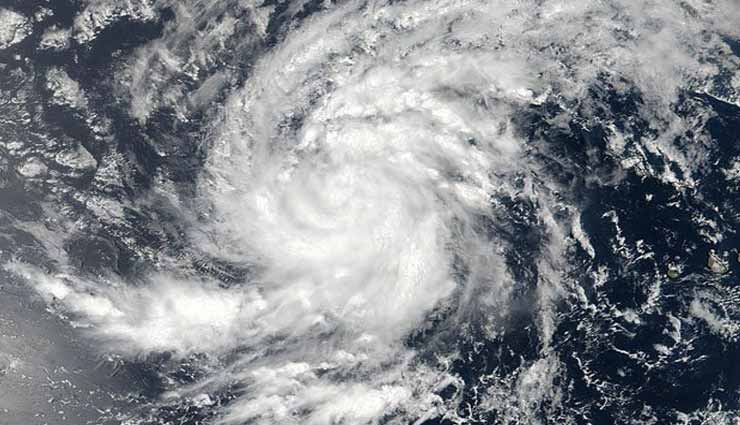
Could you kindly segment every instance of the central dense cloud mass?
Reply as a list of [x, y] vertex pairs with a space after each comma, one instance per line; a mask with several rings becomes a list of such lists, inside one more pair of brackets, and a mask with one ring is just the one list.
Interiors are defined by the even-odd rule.
[[[288, 37], [275, 52], [259, 62], [245, 87], [231, 97], [210, 158], [209, 169], [201, 188], [212, 196], [214, 225], [206, 232], [222, 257], [252, 261], [261, 270], [255, 282], [262, 304], [246, 324], [254, 347], [263, 347], [268, 339], [280, 335], [279, 347], [291, 346], [271, 372], [295, 382], [270, 394], [271, 405], [280, 396], [283, 401], [268, 408], [259, 396], [234, 409], [233, 418], [242, 420], [256, 416], [270, 422], [283, 409], [295, 411], [313, 394], [330, 393], [310, 407], [312, 420], [320, 424], [335, 418], [362, 422], [396, 408], [427, 404], [411, 395], [415, 390], [397, 381], [406, 365], [388, 367], [411, 353], [401, 346], [404, 337], [456, 290], [462, 292], [484, 282], [494, 298], [506, 298], [506, 291], [491, 283], [501, 261], [478, 218], [488, 213], [493, 191], [506, 190], [508, 175], [523, 168], [519, 143], [511, 133], [510, 116], [518, 103], [533, 101], [534, 79], [520, 61], [495, 52], [462, 54], [446, 50], [434, 34], [438, 22], [415, 22], [408, 37], [391, 38], [393, 26], [380, 10], [375, 19], [351, 15], [352, 10], [339, 10], [320, 18]], [[341, 382], [314, 376], [322, 368], [342, 375], [359, 368], [365, 371]], [[294, 367], [284, 369], [279, 363], [289, 361], [301, 365], [301, 374], [293, 377]], [[335, 397], [352, 388], [352, 403], [344, 403]], [[468, 271], [455, 274], [453, 264]], [[369, 31], [378, 24], [382, 31]]]
[[[236, 385], [242, 394], [219, 413], [222, 423], [362, 424], [392, 418], [400, 423], [440, 416], [457, 417], [459, 398], [439, 395], [443, 389], [462, 384], [439, 363], [420, 358], [407, 337], [441, 314], [450, 328], [476, 318], [482, 330], [495, 328], [508, 315], [517, 282], [505, 262], [503, 237], [496, 232], [501, 199], [524, 199], [536, 209], [531, 218], [540, 225], [537, 255], [529, 259], [537, 272], [537, 295], [529, 305], [515, 307], [535, 311], [540, 356], [512, 387], [519, 404], [511, 418], [531, 419], [543, 398], [556, 399], [553, 378], [560, 366], [550, 350], [558, 298], [572, 289], [562, 281], [567, 269], [567, 249], [576, 245], [593, 256], [593, 248], [580, 228], [578, 206], [531, 152], [539, 149], [519, 128], [525, 110], [551, 102], [566, 111], [580, 99], [596, 113], [602, 105], [588, 90], [598, 82], [618, 91], [637, 90], [644, 100], [637, 114], [655, 130], [644, 148], [664, 155], [673, 166], [654, 171], [665, 181], [674, 182], [678, 171], [689, 185], [696, 160], [671, 146], [671, 136], [686, 130], [671, 108], [681, 89], [712, 90], [713, 78], [734, 68], [723, 60], [721, 34], [731, 34], [740, 14], [730, 2], [615, 1], [571, 2], [545, 1], [489, 2], [439, 0], [431, 2], [348, 2], [332, 5], [292, 26], [252, 65], [245, 83], [232, 91], [208, 134], [208, 164], [198, 179], [198, 198], [184, 216], [200, 217], [190, 236], [205, 253], [251, 269], [247, 280], [223, 285], [166, 271], [135, 287], [116, 280], [105, 285], [68, 276], [50, 277], [27, 265], [6, 266], [27, 276], [50, 301], [60, 301], [111, 349], [128, 356], [169, 350], [178, 358], [200, 353], [212, 359], [204, 379], [188, 387], [175, 388], [170, 396], [188, 396]], [[126, 74], [137, 83], [132, 93], [132, 115], [145, 123], [162, 76], [149, 85], [142, 70], [153, 56], [165, 57], [170, 42], [141, 48]], [[608, 149], [618, 153], [633, 136], [628, 128], [613, 128]], [[181, 43], [193, 34], [193, 25], [172, 26], [164, 36]], [[264, 28], [264, 12], [251, 5], [254, 28]], [[486, 406], [507, 413], [492, 391]], [[454, 347], [437, 353], [439, 358], [455, 358]], [[640, 167], [639, 159], [623, 166]], [[227, 78], [211, 79], [216, 86]]]

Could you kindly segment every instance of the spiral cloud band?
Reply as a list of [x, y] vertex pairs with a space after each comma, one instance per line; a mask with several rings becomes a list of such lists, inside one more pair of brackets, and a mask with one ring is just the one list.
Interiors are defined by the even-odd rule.
[[[210, 163], [211, 178], [203, 182], [213, 199], [217, 242], [228, 258], [251, 257], [262, 267], [258, 284], [265, 312], [249, 325], [254, 327], [254, 346], [263, 346], [263, 338], [286, 334], [291, 347], [283, 363], [262, 367], [259, 372], [286, 383], [264, 396], [260, 388], [273, 387], [270, 381], [252, 385], [258, 395], [233, 408], [227, 420], [281, 421], [283, 412], [304, 409], [305, 398], [319, 397], [310, 402], [308, 423], [367, 422], [394, 410], [418, 410], [420, 389], [408, 388], [399, 381], [404, 365], [380, 366], [411, 354], [401, 347], [402, 337], [419, 325], [423, 317], [458, 290], [477, 283], [465, 281], [494, 271], [497, 263], [475, 218], [488, 210], [492, 191], [506, 186], [505, 176], [514, 172], [520, 147], [507, 122], [514, 106], [533, 99], [524, 65], [500, 55], [439, 55], [439, 40], [423, 40], [424, 35], [381, 42], [382, 34], [367, 31], [367, 39], [353, 40], [365, 23], [341, 10], [319, 20], [260, 63], [243, 89], [231, 97]], [[364, 378], [339, 383], [317, 377], [317, 368], [336, 374], [352, 373]], [[452, 266], [456, 259], [470, 265], [469, 276], [455, 276]], [[417, 49], [416, 44], [429, 42], [430, 46]], [[247, 382], [254, 370], [246, 368]]]
[[[230, 88], [224, 75], [215, 79], [226, 93], [225, 105], [217, 112], [203, 143], [208, 146], [208, 161], [197, 182], [197, 198], [180, 212], [194, 223], [188, 231], [196, 247], [214, 257], [249, 269], [248, 278], [226, 284], [178, 270], [177, 260], [136, 285], [111, 277], [104, 284], [68, 275], [49, 275], [18, 262], [5, 267], [27, 277], [50, 303], [57, 303], [108, 350], [130, 359], [166, 351], [176, 360], [201, 356], [202, 378], [186, 385], [173, 385], [160, 404], [179, 398], [198, 399], [235, 387], [238, 394], [215, 408], [218, 424], [307, 424], [421, 423], [440, 417], [463, 424], [474, 409], [496, 411], [503, 419], [535, 424], [546, 407], [556, 410], [561, 398], [556, 380], [562, 366], [551, 346], [560, 300], [585, 297], [569, 272], [568, 260], [575, 250], [594, 254], [578, 220], [581, 206], [549, 162], [554, 154], [543, 136], [527, 132], [527, 119], [552, 104], [561, 112], [541, 118], [554, 128], [567, 126], [565, 116], [584, 123], [597, 121], [606, 104], [592, 93], [602, 84], [622, 93], [639, 92], [643, 100], [635, 114], [653, 130], [651, 138], [637, 142], [629, 125], [609, 127], [607, 150], [636, 153], [622, 164], [626, 170], [651, 167], [637, 155], [646, 151], [665, 158], [665, 168], [654, 171], [666, 182], [690, 185], [702, 141], [700, 134], [693, 150], [679, 151], [672, 145], [675, 136], [695, 124], [679, 117], [672, 106], [683, 89], [711, 92], [718, 76], [730, 74], [737, 64], [723, 54], [723, 35], [737, 35], [740, 10], [729, 1], [496, 1], [438, 0], [418, 1], [325, 2], [318, 12], [292, 22], [288, 31], [258, 49], [269, 7], [241, 2], [255, 30], [235, 54], [258, 55], [242, 84]], [[488, 380], [476, 406], [460, 406], [465, 384], [448, 366], [461, 355], [453, 348], [436, 348], [434, 340], [474, 327], [490, 338], [503, 333], [521, 310], [533, 312], [538, 358], [526, 364], [510, 382]], [[543, 246], [524, 259], [526, 272], [514, 272], [509, 238], [522, 227], [506, 211], [508, 203], [529, 206], [536, 228], [530, 234]], [[157, 85], [169, 70], [132, 89], [131, 115], [145, 123], [153, 103], [166, 101]], [[123, 79], [146, 80], [142, 67], [147, 58], [177, 54], [168, 50], [175, 42], [142, 47]], [[162, 37], [180, 42], [194, 36], [196, 25], [171, 26]], [[307, 4], [293, 1], [283, 14], [294, 18]], [[602, 182], [621, 176], [597, 174], [583, 177]], [[527, 304], [516, 300], [528, 280]], [[227, 9], [227, 2], [214, 2], [210, 9]], [[204, 108], [194, 96], [189, 104]], [[423, 347], [413, 338], [427, 338]]]

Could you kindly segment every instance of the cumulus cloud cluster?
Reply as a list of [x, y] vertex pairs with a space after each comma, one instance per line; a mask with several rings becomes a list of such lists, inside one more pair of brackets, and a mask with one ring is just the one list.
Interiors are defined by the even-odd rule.
[[[720, 32], [738, 31], [730, 26], [735, 10], [729, 2], [543, 1], [501, 2], [441, 0], [429, 2], [344, 2], [308, 18], [257, 61], [244, 85], [229, 95], [222, 118], [212, 125], [208, 168], [200, 178], [200, 204], [209, 220], [191, 234], [200, 246], [218, 257], [254, 266], [256, 276], [225, 288], [207, 280], [153, 276], [146, 285], [133, 286], [120, 281], [103, 285], [72, 278], [51, 277], [24, 265], [9, 266], [29, 279], [45, 297], [93, 327], [89, 331], [125, 355], [168, 350], [180, 356], [197, 353], [231, 357], [228, 364], [191, 388], [178, 389], [181, 396], [238, 381], [244, 392], [222, 413], [222, 423], [377, 423], [381, 418], [418, 419], [445, 412], [436, 388], [454, 378], [419, 363], [403, 339], [433, 311], [447, 305], [464, 312], [473, 292], [491, 300], [483, 305], [505, 308], [512, 283], [492, 235], [479, 221], [490, 214], [496, 194], [530, 197], [541, 208], [540, 217], [549, 231], [543, 252], [553, 258], [564, 256], [563, 232], [547, 210], [550, 200], [538, 186], [544, 184], [512, 122], [521, 108], [554, 97], [566, 105], [586, 95], [586, 90], [599, 77], [627, 80], [638, 87], [646, 100], [643, 113], [658, 124], [671, 119], [670, 105], [682, 87], [704, 87], [723, 65], [711, 63], [699, 54], [721, 44]], [[552, 302], [560, 291], [556, 270], [543, 261], [540, 305], [542, 338], [546, 345], [554, 325]], [[558, 366], [548, 357], [517, 386], [527, 403], [548, 393]], [[524, 188], [514, 184], [514, 177], [528, 181]], [[665, 155], [677, 155], [664, 146]]]

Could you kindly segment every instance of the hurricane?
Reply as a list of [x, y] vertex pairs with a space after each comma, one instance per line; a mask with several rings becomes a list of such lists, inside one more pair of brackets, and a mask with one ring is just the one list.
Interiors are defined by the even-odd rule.
[[[33, 136], [49, 148], [25, 150], [19, 130], [4, 123], [1, 150], [14, 177], [0, 179], [4, 198], [23, 186], [13, 205], [36, 205], [27, 216], [8, 207], [2, 209], [2, 278], [37, 307], [39, 317], [54, 317], [98, 364], [78, 367], [67, 379], [121, 380], [103, 402], [77, 392], [51, 397], [79, 413], [78, 423], [52, 406], [42, 416], [47, 423], [194, 424], [568, 424], [735, 423], [740, 402], [740, 378], [722, 359], [740, 354], [735, 287], [740, 156], [733, 130], [740, 128], [740, 9], [733, 1], [533, 0], [322, 1], [85, 1], [71, 18], [58, 11], [25, 19], [22, 7], [0, 9], [19, 29], [0, 33], [0, 52], [10, 48], [5, 68], [19, 67], [44, 83], [16, 103], [31, 105], [35, 90], [47, 104]], [[5, 370], [35, 367], [9, 350]], [[30, 400], [49, 398], [30, 388]], [[20, 235], [36, 240], [31, 251]], [[58, 59], [74, 49], [76, 60]], [[25, 423], [16, 412], [9, 425]]]

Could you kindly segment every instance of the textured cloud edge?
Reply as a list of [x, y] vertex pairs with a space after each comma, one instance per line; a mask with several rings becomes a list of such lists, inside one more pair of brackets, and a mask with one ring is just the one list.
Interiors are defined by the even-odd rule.
[[[193, 385], [173, 388], [168, 397], [190, 397], [231, 385], [239, 386], [241, 396], [222, 409], [218, 422], [228, 424], [405, 422], [441, 416], [455, 417], [455, 398], [444, 399], [438, 392], [460, 380], [439, 364], [420, 359], [405, 339], [437, 310], [453, 310], [451, 323], [464, 323], [474, 311], [489, 320], [506, 316], [515, 281], [508, 273], [498, 240], [485, 223], [500, 195], [525, 198], [538, 205], [538, 218], [546, 229], [541, 257], [532, 259], [541, 275], [536, 309], [542, 356], [505, 391], [491, 382], [490, 409], [521, 409], [511, 417], [535, 420], [538, 402], [553, 395], [558, 361], [549, 355], [549, 343], [555, 324], [554, 303], [567, 288], [560, 279], [566, 260], [568, 225], [553, 219], [555, 183], [539, 170], [513, 123], [522, 108], [555, 97], [563, 106], [586, 97], [595, 79], [606, 78], [618, 91], [621, 84], [637, 87], [644, 100], [639, 112], [657, 132], [647, 146], [665, 156], [687, 176], [701, 163], [672, 148], [670, 139], [685, 125], [670, 108], [681, 89], [711, 90], [713, 78], [736, 67], [724, 60], [722, 35], [736, 36], [740, 12], [729, 2], [542, 2], [411, 1], [407, 2], [343, 2], [305, 19], [256, 62], [246, 82], [229, 94], [221, 118], [211, 126], [208, 170], [200, 177], [198, 214], [208, 218], [191, 236], [198, 246], [217, 257], [254, 267], [251, 280], [230, 285], [164, 272], [135, 284], [118, 280], [88, 281], [72, 275], [51, 275], [18, 262], [5, 267], [25, 277], [50, 304], [103, 343], [103, 349], [134, 358], [152, 352], [170, 352], [178, 358], [201, 353], [213, 359], [208, 375]], [[157, 42], [140, 50], [128, 76], [142, 80], [153, 56], [163, 57], [168, 50]], [[132, 115], [144, 121], [155, 96], [136, 85]], [[189, 40], [194, 24], [172, 29], [174, 40]], [[255, 28], [262, 28], [260, 8], [252, 5]], [[667, 181], [675, 180], [670, 166], [661, 172]], [[520, 402], [509, 404], [507, 391]]]

